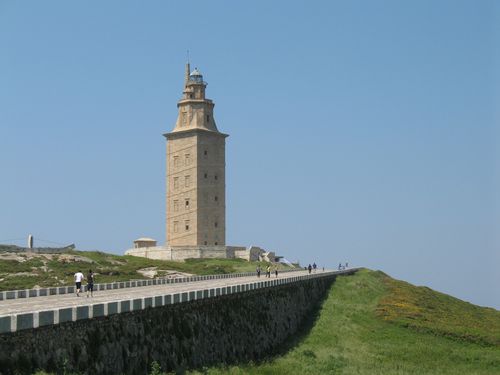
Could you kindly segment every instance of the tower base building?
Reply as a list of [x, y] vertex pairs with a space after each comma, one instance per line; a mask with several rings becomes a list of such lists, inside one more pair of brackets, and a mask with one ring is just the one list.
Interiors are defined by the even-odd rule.
[[124, 255], [129, 255], [161, 260], [183, 261], [190, 258], [202, 259], [219, 258], [232, 259], [244, 259], [248, 261], [257, 261], [276, 262], [276, 257], [274, 252], [270, 252], [258, 247], [252, 246], [248, 247], [232, 246], [178, 246], [174, 247], [166, 246], [155, 246], [151, 247], [134, 248], [126, 251]]

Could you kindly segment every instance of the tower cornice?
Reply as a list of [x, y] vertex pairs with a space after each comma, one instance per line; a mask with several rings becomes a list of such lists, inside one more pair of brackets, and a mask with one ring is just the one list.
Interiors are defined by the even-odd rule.
[[164, 133], [163, 136], [167, 139], [172, 139], [177, 137], [193, 135], [193, 134], [200, 133], [210, 134], [216, 136], [227, 138], [230, 135], [216, 131], [209, 130], [200, 128], [192, 128], [194, 129], [189, 129], [171, 132], [169, 133]]
[[180, 99], [177, 104], [178, 108], [181, 105], [193, 103], [202, 103], [210, 105], [213, 107], [214, 105], [213, 101], [209, 99], [193, 99], [189, 98], [187, 99]]

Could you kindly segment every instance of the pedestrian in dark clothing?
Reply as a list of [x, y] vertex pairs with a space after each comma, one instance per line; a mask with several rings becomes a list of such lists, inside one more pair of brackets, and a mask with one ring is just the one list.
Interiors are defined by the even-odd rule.
[[89, 270], [89, 272], [87, 276], [87, 298], [89, 297], [89, 293], [90, 291], [90, 296], [93, 297], [93, 292], [94, 286], [95, 276], [92, 270]]
[[278, 276], [278, 268], [279, 267], [275, 266], [275, 270], [274, 268], [276, 279]]
[[314, 274], [316, 272], [317, 266], [315, 262], [314, 261], [313, 266]]
[[310, 263], [308, 266], [309, 275], [310, 274], [311, 274], [312, 267]]
[[261, 270], [260, 264], [259, 267], [258, 265], [256, 269], [257, 275], [257, 277], [260, 278]]

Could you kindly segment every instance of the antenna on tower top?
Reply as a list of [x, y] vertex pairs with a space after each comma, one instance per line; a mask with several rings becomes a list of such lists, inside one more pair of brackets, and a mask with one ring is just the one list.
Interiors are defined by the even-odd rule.
[[184, 83], [186, 88], [186, 86], [189, 79], [190, 71], [189, 53], [189, 50], [187, 50], [187, 61], [185, 69], [185, 81]]

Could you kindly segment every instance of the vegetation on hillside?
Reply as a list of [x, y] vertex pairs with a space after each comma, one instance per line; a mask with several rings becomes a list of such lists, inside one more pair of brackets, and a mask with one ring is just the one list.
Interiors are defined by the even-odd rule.
[[448, 295], [434, 291], [426, 287], [416, 287], [406, 282], [395, 280], [383, 274], [382, 280], [389, 290], [380, 301], [376, 311], [378, 316], [389, 322], [395, 323], [401, 326], [424, 332], [428, 332], [440, 336], [446, 336], [468, 342], [475, 342], [486, 345], [500, 346], [500, 312], [491, 308], [480, 307], [463, 301]]
[[[0, 290], [28, 289], [36, 286], [43, 287], [66, 285], [73, 285], [73, 274], [80, 269], [84, 273], [90, 269], [96, 272], [96, 279], [98, 283], [143, 279], [149, 277], [160, 277], [168, 275], [191, 274], [197, 275], [233, 273], [255, 271], [257, 264], [266, 265], [266, 262], [251, 262], [241, 259], [189, 259], [183, 262], [156, 260], [130, 256], [123, 256], [94, 251], [78, 251], [74, 250], [61, 254], [41, 254], [0, 252]], [[281, 268], [287, 268], [283, 264]]]
[[363, 270], [352, 276], [338, 277], [315, 320], [311, 322], [312, 328], [295, 342], [286, 354], [259, 363], [241, 364], [237, 366], [210, 368], [192, 372], [194, 374], [301, 374], [365, 374], [369, 375], [412, 374], [418, 375], [427, 374], [482, 374], [487, 375], [500, 374], [500, 347], [499, 341], [500, 311], [478, 307], [426, 288], [420, 288], [390, 278], [381, 272]]

